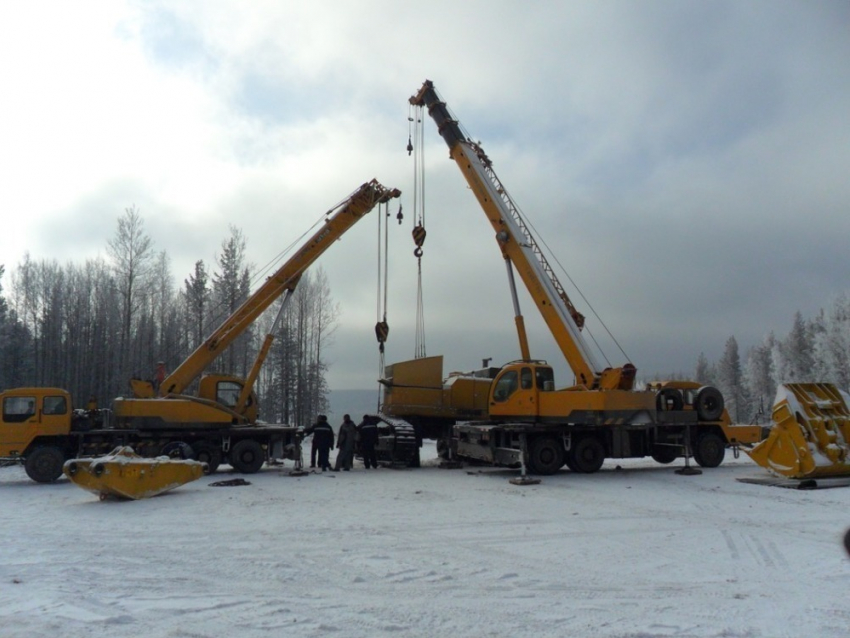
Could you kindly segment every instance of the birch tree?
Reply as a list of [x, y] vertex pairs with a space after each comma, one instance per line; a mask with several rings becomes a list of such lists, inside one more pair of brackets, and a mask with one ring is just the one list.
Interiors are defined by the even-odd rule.
[[117, 286], [121, 299], [122, 332], [119, 348], [120, 360], [119, 374], [124, 374], [129, 378], [131, 371], [143, 362], [131, 357], [131, 351], [134, 321], [139, 310], [147, 300], [146, 296], [149, 292], [154, 255], [152, 240], [144, 229], [144, 221], [135, 205], [125, 209], [124, 215], [118, 219], [116, 233], [108, 243], [107, 253], [111, 259]]

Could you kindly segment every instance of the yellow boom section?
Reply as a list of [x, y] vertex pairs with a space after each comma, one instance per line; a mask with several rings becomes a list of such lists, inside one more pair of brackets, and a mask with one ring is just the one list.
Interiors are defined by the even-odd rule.
[[126, 499], [137, 500], [152, 497], [198, 479], [206, 473], [207, 464], [192, 460], [174, 460], [166, 457], [152, 458], [143, 458], [135, 454], [131, 447], [118, 447], [105, 457], [67, 460], [62, 470], [72, 483], [99, 496], [102, 500], [109, 496]]
[[[450, 151], [450, 156], [457, 164], [495, 231], [497, 241], [504, 257], [516, 270], [573, 372], [578, 384], [589, 389], [611, 389], [632, 390], [636, 369], [630, 364], [615, 368], [605, 368], [598, 362], [581, 332], [585, 317], [575, 308], [528, 228], [522, 216], [493, 169], [492, 164], [480, 145], [469, 140], [438, 94], [432, 82], [427, 79], [418, 92], [408, 100], [411, 105], [428, 109]], [[523, 358], [528, 358], [525, 328], [515, 300], [518, 330]]]
[[293, 290], [304, 271], [355, 223], [380, 203], [384, 203], [401, 195], [400, 190], [386, 188], [374, 179], [361, 186], [341, 204], [329, 213], [325, 224], [276, 272], [229, 317], [179, 366], [160, 384], [159, 395], [163, 397], [169, 394], [180, 394], [240, 335], [279, 297], [287, 290]]
[[774, 424], [768, 437], [747, 452], [756, 463], [776, 474], [795, 479], [820, 478], [850, 476], [850, 414], [847, 401], [848, 397], [831, 384], [819, 383], [796, 383], [779, 386], [772, 414]]

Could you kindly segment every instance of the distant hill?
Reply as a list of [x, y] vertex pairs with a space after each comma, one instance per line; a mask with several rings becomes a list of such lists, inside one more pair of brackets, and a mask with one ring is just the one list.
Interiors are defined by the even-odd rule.
[[379, 394], [377, 389], [371, 390], [332, 390], [329, 397], [330, 405], [328, 417], [331, 424], [336, 428], [342, 421], [344, 414], [349, 414], [355, 423], [359, 423], [364, 414], [374, 414], [378, 408]]

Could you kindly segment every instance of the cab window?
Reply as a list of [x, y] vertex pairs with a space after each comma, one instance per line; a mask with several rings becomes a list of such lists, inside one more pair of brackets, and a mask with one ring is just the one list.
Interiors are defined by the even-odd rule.
[[494, 400], [499, 402], [507, 400], [518, 388], [518, 375], [516, 370], [509, 370], [502, 375], [496, 382], [496, 386], [493, 394]]
[[552, 368], [548, 367], [539, 367], [535, 369], [536, 383], [538, 389], [545, 391], [554, 391], [554, 373]]
[[242, 389], [240, 385], [237, 383], [229, 381], [222, 381], [217, 384], [217, 401], [222, 404], [231, 408], [235, 407]]
[[67, 402], [65, 397], [61, 396], [46, 396], [43, 401], [43, 410], [45, 415], [64, 415], [67, 411]]
[[532, 389], [533, 385], [533, 381], [532, 372], [530, 368], [524, 367], [521, 371], [520, 379], [521, 389]]
[[35, 414], [35, 410], [36, 400], [35, 396], [15, 396], [5, 398], [3, 402], [3, 420], [6, 422], [22, 422], [27, 420]]

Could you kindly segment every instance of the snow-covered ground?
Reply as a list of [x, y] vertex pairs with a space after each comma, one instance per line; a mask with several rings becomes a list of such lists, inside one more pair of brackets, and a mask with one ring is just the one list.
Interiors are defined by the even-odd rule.
[[249, 487], [210, 487], [210, 483], [233, 477], [225, 470], [144, 502], [101, 501], [63, 479], [51, 486], [31, 483], [20, 466], [0, 468], [0, 637], [61, 637], [66, 638], [270, 636], [584, 637], [842, 637], [850, 635], [850, 562], [840, 542], [850, 522], [850, 488], [796, 491], [737, 482], [736, 477], [765, 476], [749, 459], [732, 460], [699, 476], [681, 476], [650, 461], [607, 462], [597, 475], [576, 475], [565, 470], [535, 486], [517, 487], [508, 482], [515, 472], [485, 468], [440, 470], [433, 459], [417, 470], [365, 470], [358, 461], [353, 471], [290, 478], [291, 463], [248, 477]]

